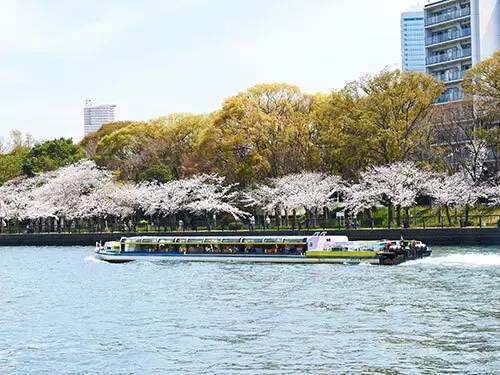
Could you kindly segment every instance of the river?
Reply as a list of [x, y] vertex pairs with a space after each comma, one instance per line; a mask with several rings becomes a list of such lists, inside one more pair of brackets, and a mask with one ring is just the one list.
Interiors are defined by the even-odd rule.
[[245, 374], [418, 373], [496, 373], [500, 367], [500, 249], [493, 247], [435, 247], [432, 257], [391, 267], [374, 266], [243, 264], [215, 263], [150, 262], [146, 261], [123, 264], [108, 264], [95, 259], [90, 247], [0, 247], [0, 374], [203, 374]]

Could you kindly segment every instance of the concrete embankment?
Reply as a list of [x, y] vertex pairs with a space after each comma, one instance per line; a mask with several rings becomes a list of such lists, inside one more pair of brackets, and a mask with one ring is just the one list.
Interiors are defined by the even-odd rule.
[[[431, 229], [404, 229], [342, 230], [327, 231], [329, 234], [346, 235], [352, 240], [389, 239], [398, 239], [402, 236], [407, 239], [417, 239], [431, 245], [500, 245], [500, 228], [433, 228]], [[93, 246], [98, 241], [116, 240], [123, 236], [147, 235], [156, 236], [160, 235], [195, 236], [209, 236], [219, 235], [223, 236], [270, 235], [310, 235], [315, 231], [263, 231], [251, 232], [243, 231], [233, 232], [229, 231], [219, 232], [173, 232], [164, 233], [160, 232], [148, 233], [103, 233], [69, 234], [65, 233], [37, 234], [0, 234], [0, 246]]]

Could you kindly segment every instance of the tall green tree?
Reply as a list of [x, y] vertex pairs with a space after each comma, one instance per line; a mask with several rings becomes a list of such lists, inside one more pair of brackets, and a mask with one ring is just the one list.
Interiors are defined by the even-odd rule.
[[474, 97], [475, 110], [481, 119], [492, 121], [496, 121], [500, 120], [500, 51], [497, 51], [493, 56], [480, 62], [466, 72], [462, 85], [465, 92]]
[[[172, 176], [177, 178], [189, 173], [184, 168], [184, 162], [192, 151], [198, 135], [210, 120], [208, 116], [183, 114], [177, 114], [164, 117], [144, 123], [132, 124], [117, 130], [103, 137], [97, 144], [95, 151], [95, 159], [97, 163], [118, 172], [119, 177], [124, 180], [134, 180], [149, 179], [149, 173], [156, 174], [159, 168], [171, 171]], [[144, 172], [152, 167], [152, 170], [146, 174]]]
[[366, 119], [361, 108], [359, 96], [353, 84], [349, 84], [340, 91], [332, 91], [329, 95], [317, 94], [313, 115], [313, 121], [315, 132], [314, 140], [321, 158], [321, 170], [328, 173], [339, 174], [348, 179], [355, 178], [357, 174], [372, 162], [373, 158], [370, 152], [363, 132], [366, 127]]
[[0, 154], [0, 185], [23, 174], [23, 163], [26, 157], [29, 152], [29, 148], [22, 146], [14, 148], [10, 153]]
[[360, 96], [360, 104], [364, 119], [361, 123], [359, 135], [365, 139], [369, 152], [375, 163], [385, 164], [419, 158], [422, 148], [429, 147], [431, 137], [429, 117], [433, 103], [440, 96], [444, 89], [444, 84], [435, 80], [432, 76], [415, 72], [402, 72], [398, 70], [386, 70], [374, 76], [368, 76], [360, 80], [357, 85]]
[[312, 140], [314, 130], [310, 127], [312, 107], [315, 97], [303, 93], [295, 86], [282, 83], [257, 85], [226, 100], [221, 110], [214, 114], [213, 126], [205, 130], [197, 146], [200, 155], [205, 158], [206, 168], [227, 176], [230, 181], [246, 184], [266, 178], [314, 168], [318, 165], [318, 156]]
[[53, 170], [66, 165], [74, 163], [84, 157], [84, 153], [79, 146], [73, 143], [72, 139], [68, 138], [61, 138], [57, 139], [46, 141], [36, 145], [29, 151], [23, 161], [23, 166], [22, 166], [24, 174], [31, 176], [38, 172], [43, 172]]
[[80, 145], [84, 151], [87, 157], [94, 158], [96, 151], [97, 145], [102, 138], [128, 126], [136, 124], [140, 124], [138, 122], [126, 121], [116, 121], [102, 125], [98, 131], [86, 135], [80, 143]]

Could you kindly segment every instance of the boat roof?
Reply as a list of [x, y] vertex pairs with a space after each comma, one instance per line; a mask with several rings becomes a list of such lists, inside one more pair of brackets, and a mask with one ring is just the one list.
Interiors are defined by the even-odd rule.
[[343, 242], [348, 241], [347, 236], [331, 235], [327, 235], [324, 233], [315, 233], [312, 235], [292, 236], [288, 235], [274, 236], [213, 236], [209, 235], [205, 236], [144, 236], [122, 237], [121, 241], [142, 243], [161, 242], [165, 242], [169, 243], [174, 242], [178, 243], [189, 242], [202, 242], [225, 243], [247, 242], [256, 243], [306, 243], [310, 238], [319, 236], [331, 239], [335, 242]]
[[136, 236], [132, 237], [122, 237], [121, 240], [142, 242], [147, 242], [174, 241], [178, 242], [187, 241], [215, 241], [219, 242], [232, 241], [238, 241], [245, 240], [257, 242], [294, 241], [306, 242], [308, 237], [306, 236]]

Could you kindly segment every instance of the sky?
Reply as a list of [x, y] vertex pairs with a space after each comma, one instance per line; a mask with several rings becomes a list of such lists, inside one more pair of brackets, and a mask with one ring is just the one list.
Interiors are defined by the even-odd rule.
[[0, 137], [6, 138], [12, 128], [32, 134], [37, 140], [71, 136], [77, 142], [83, 137], [83, 107], [85, 98], [92, 98], [97, 104], [116, 103], [116, 120], [145, 120], [176, 112], [208, 113], [220, 107], [225, 99], [256, 84], [266, 82], [285, 82], [299, 86], [305, 92], [327, 92], [367, 74], [374, 74], [386, 67], [400, 68], [400, 12], [417, 8], [419, 0], [110, 0], [0, 0]]

